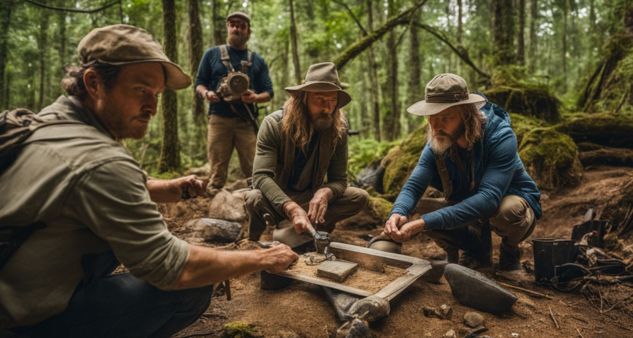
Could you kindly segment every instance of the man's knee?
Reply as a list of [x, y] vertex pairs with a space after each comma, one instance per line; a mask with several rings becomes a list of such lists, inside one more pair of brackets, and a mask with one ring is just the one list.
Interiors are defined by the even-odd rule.
[[359, 188], [353, 187], [349, 187], [345, 189], [343, 195], [336, 201], [343, 202], [349, 205], [356, 207], [358, 209], [364, 208], [367, 204], [369, 199], [369, 194], [364, 190]]
[[532, 232], [535, 221], [535, 216], [534, 212], [526, 201], [522, 198], [515, 195], [509, 195], [503, 198], [496, 214], [489, 220], [493, 230], [505, 240], [516, 244], [527, 237]]

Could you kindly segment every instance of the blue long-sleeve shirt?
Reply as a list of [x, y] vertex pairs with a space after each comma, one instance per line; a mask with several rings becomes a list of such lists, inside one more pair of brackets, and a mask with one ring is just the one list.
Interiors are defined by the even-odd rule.
[[[222, 63], [221, 56], [220, 47], [214, 47], [206, 50], [200, 62], [196, 77], [195, 86], [202, 84], [210, 90], [216, 91], [220, 80], [228, 74], [226, 66]], [[247, 73], [250, 79], [250, 89], [257, 93], [268, 92], [271, 98], [274, 96], [272, 83], [267, 65], [261, 56], [253, 52], [252, 59], [252, 64], [249, 68]], [[232, 110], [229, 103], [221, 99], [219, 102], [209, 105], [209, 114], [215, 114], [226, 117], [234, 117], [238, 116]], [[237, 71], [241, 71], [241, 60], [248, 60], [248, 53], [247, 49], [241, 50], [228, 46], [228, 50], [232, 66]], [[239, 101], [236, 103], [232, 103], [233, 109], [239, 110], [242, 114], [246, 112], [246, 107]], [[253, 110], [255, 105], [251, 105], [249, 109]]]
[[[475, 143], [472, 152], [472, 160], [474, 183], [474, 190], [460, 189], [466, 193], [451, 196], [451, 200], [456, 203], [447, 207], [422, 215], [426, 228], [434, 230], [445, 230], [458, 228], [474, 221], [491, 217], [498, 208], [503, 197], [509, 195], [517, 195], [525, 199], [534, 211], [537, 217], [541, 217], [540, 192], [535, 183], [526, 171], [517, 151], [517, 143], [516, 136], [510, 126], [508, 114], [496, 106], [489, 103], [481, 109], [487, 118], [483, 137]], [[412, 212], [421, 196], [429, 185], [443, 191], [441, 180], [436, 164], [436, 158], [428, 143], [424, 148], [417, 164], [394, 203], [391, 213], [407, 215]], [[465, 182], [467, 173], [459, 170], [454, 162], [445, 153], [443, 156], [451, 182]]]

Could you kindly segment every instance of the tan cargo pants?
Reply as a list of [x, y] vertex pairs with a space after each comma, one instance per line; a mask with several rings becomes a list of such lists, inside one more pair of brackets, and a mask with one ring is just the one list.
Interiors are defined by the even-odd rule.
[[234, 148], [237, 150], [241, 169], [245, 177], [251, 177], [256, 145], [256, 133], [252, 124], [248, 121], [238, 118], [223, 117], [214, 114], [209, 116], [208, 127], [208, 141], [207, 145], [208, 157], [210, 165], [209, 179], [209, 186], [213, 188], [221, 188], [225, 185], [227, 178], [230, 159]]
[[[315, 226], [316, 230], [331, 232], [334, 228], [336, 222], [356, 214], [362, 210], [368, 203], [368, 194], [365, 190], [353, 187], [348, 187], [341, 196], [330, 201], [326, 212], [324, 224]], [[284, 215], [280, 215], [258, 189], [253, 189], [245, 193], [245, 206], [249, 216], [249, 232], [248, 236], [250, 240], [258, 240], [266, 228], [266, 224], [263, 218], [264, 213], [270, 214], [274, 223], [277, 224], [287, 217]], [[312, 191], [295, 193], [288, 193], [289, 197], [303, 208], [307, 213], [309, 200], [314, 196]]]

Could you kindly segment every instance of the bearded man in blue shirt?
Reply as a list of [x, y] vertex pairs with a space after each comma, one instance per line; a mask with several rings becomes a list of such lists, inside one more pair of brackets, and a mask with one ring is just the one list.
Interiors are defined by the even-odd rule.
[[[541, 217], [540, 193], [535, 183], [526, 171], [517, 151], [517, 138], [510, 125], [509, 115], [499, 107], [486, 101], [483, 96], [469, 93], [465, 80], [458, 75], [447, 73], [435, 76], [425, 87], [425, 100], [416, 103], [407, 109], [409, 113], [428, 117], [428, 141], [422, 152], [418, 163], [397, 197], [382, 234], [372, 240], [369, 247], [399, 253], [401, 243], [422, 232], [430, 237], [447, 252], [447, 261], [478, 269], [485, 269], [492, 266], [491, 230], [502, 238], [500, 247], [499, 270], [514, 271], [520, 269], [520, 243], [533, 232], [537, 218]], [[430, 199], [420, 198], [429, 185], [444, 192], [445, 202], [432, 204]], [[409, 221], [409, 216], [415, 211], [416, 205], [420, 205], [421, 217]]]

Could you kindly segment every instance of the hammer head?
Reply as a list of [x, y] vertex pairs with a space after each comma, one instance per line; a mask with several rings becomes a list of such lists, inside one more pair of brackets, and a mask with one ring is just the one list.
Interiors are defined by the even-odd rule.
[[314, 234], [314, 242], [316, 250], [319, 253], [325, 253], [327, 248], [329, 247], [330, 242], [329, 233], [324, 231], [316, 231]]

